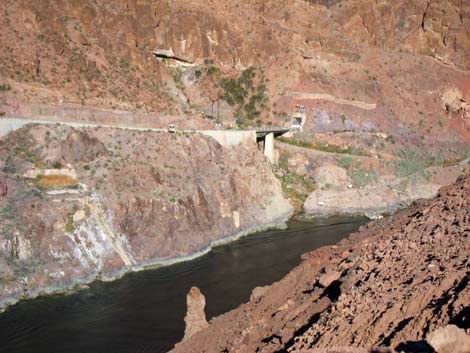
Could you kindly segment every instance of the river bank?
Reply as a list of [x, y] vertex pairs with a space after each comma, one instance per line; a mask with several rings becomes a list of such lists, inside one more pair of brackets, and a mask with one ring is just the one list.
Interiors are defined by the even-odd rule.
[[[430, 199], [437, 195], [439, 188], [453, 184], [459, 176], [470, 171], [470, 149], [466, 148], [453, 153], [459, 158], [444, 159], [444, 153], [425, 155], [415, 154], [400, 156], [389, 155], [385, 157], [372, 156], [346, 153], [337, 146], [321, 146], [322, 150], [315, 150], [310, 143], [305, 147], [293, 145], [297, 140], [284, 139], [276, 143], [279, 153], [278, 163], [275, 167], [275, 173], [282, 182], [284, 190], [298, 213], [302, 212], [308, 217], [327, 217], [335, 215], [354, 216], [364, 216], [374, 219], [395, 213], [406, 208], [418, 199]], [[344, 153], [336, 153], [337, 149]], [[358, 153], [351, 148], [352, 152]]]
[[458, 178], [455, 184], [442, 188], [433, 200], [419, 200], [409, 208], [393, 216], [366, 224], [355, 233], [333, 246], [327, 246], [305, 254], [302, 263], [281, 280], [267, 287], [254, 289], [249, 301], [235, 309], [211, 320], [208, 327], [176, 346], [172, 352], [234, 351], [241, 352], [302, 352], [306, 350], [350, 346], [349, 353], [360, 347], [367, 351], [375, 347], [407, 352], [431, 352], [427, 339], [437, 328], [452, 324], [460, 328], [464, 335], [468, 325], [465, 320], [470, 302], [470, 290], [468, 286], [469, 250], [470, 175]]
[[3, 307], [20, 299], [74, 287], [95, 280], [113, 280], [128, 272], [185, 261], [208, 252], [212, 246], [264, 229], [279, 226], [289, 219], [293, 208], [284, 197], [279, 181], [273, 175], [269, 163], [255, 146], [241, 144], [226, 149], [211, 138], [199, 135], [180, 135], [106, 128], [77, 128], [61, 125], [27, 125], [0, 138], [1, 173], [0, 179], [6, 182], [8, 193], [0, 197], [0, 302]]
[[124, 267], [110, 273], [94, 275], [83, 279], [79, 282], [68, 285], [62, 285], [51, 287], [44, 287], [25, 293], [21, 293], [11, 297], [2, 298], [0, 301], [0, 313], [4, 312], [9, 307], [14, 305], [23, 300], [31, 300], [43, 296], [48, 296], [60, 294], [63, 295], [71, 294], [79, 290], [87, 288], [89, 284], [96, 281], [109, 282], [117, 280], [130, 273], [151, 270], [174, 265], [179, 263], [192, 261], [207, 254], [215, 248], [236, 241], [242, 237], [252, 235], [256, 233], [274, 229], [284, 229], [288, 227], [286, 223], [290, 218], [291, 214], [289, 213], [275, 221], [266, 224], [254, 226], [250, 228], [236, 233], [230, 236], [212, 241], [208, 246], [201, 250], [188, 255], [167, 259], [154, 259], [138, 265], [130, 267]]
[[167, 352], [183, 335], [184, 329], [185, 295], [191, 286], [196, 285], [202, 288], [208, 300], [207, 313], [209, 318], [225, 313], [248, 299], [253, 288], [266, 285], [278, 280], [301, 261], [300, 256], [304, 251], [335, 243], [364, 223], [366, 219], [342, 218], [332, 218], [303, 222], [288, 222], [288, 228], [281, 230], [270, 230], [243, 237], [231, 243], [215, 247], [211, 252], [194, 260], [156, 269], [127, 274], [114, 282], [91, 282], [85, 289], [66, 295], [53, 295], [20, 302], [0, 315], [0, 337], [3, 351], [11, 353], [24, 353], [61, 352], [80, 353], [84, 351], [125, 353], [132, 352]]

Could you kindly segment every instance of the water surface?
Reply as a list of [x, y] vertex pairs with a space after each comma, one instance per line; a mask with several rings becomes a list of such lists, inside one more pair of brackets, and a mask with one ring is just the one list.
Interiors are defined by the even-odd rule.
[[300, 254], [325, 245], [334, 244], [364, 223], [365, 219], [345, 218], [331, 218], [306, 222], [290, 222], [287, 230], [271, 230], [244, 237], [235, 242], [216, 248], [206, 255], [195, 260], [158, 269], [129, 274], [119, 280], [107, 283], [95, 282], [89, 288], [70, 295], [57, 295], [21, 302], [0, 315], [0, 352], [35, 353], [155, 353], [168, 351], [184, 334], [185, 301], [188, 290], [194, 285], [199, 286], [206, 297], [206, 311], [208, 318], [221, 314], [248, 300], [252, 289], [279, 280], [300, 262]]

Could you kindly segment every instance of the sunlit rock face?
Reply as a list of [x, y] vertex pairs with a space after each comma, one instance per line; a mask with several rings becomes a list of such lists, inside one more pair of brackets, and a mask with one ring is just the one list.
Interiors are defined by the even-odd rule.
[[197, 287], [192, 287], [188, 293], [187, 298], [187, 312], [185, 318], [185, 325], [186, 323], [185, 331], [184, 340], [189, 338], [198, 332], [204, 329], [208, 326], [204, 309], [206, 304], [205, 297]]
[[438, 195], [432, 200], [421, 200], [406, 210], [393, 216], [369, 223], [337, 244], [317, 249], [302, 255], [303, 262], [281, 280], [269, 286], [255, 288], [248, 302], [225, 314], [212, 319], [208, 328], [177, 345], [172, 352], [209, 352], [214, 350], [244, 352], [316, 352], [320, 353], [387, 352], [468, 352], [468, 309], [470, 294], [468, 273], [469, 233], [470, 225], [469, 210], [470, 174], [456, 180], [453, 185], [441, 188]]
[[[252, 123], [282, 125], [296, 102], [307, 107], [306, 131], [361, 130], [429, 136], [430, 140], [470, 139], [468, 129], [460, 124], [464, 108], [470, 101], [470, 24], [468, 2], [456, 0], [436, 1], [413, 0], [409, 1], [278, 1], [270, 0], [230, 1], [177, 1], [163, 2], [142, 1], [137, 3], [76, 1], [7, 1], [0, 4], [2, 32], [6, 50], [0, 53], [0, 72], [12, 89], [4, 92], [5, 107], [1, 111], [9, 115], [54, 118], [70, 116], [70, 105], [80, 110], [73, 113], [77, 118], [89, 120], [110, 120], [166, 124], [156, 116], [135, 119], [129, 112], [190, 115], [178, 122], [192, 121], [196, 127], [205, 125], [200, 113], [211, 114], [212, 102], [225, 94], [220, 79], [238, 78], [246, 68], [255, 67], [258, 80], [263, 79], [269, 101]], [[458, 90], [462, 101], [449, 120], [443, 97], [446, 90]], [[235, 125], [234, 114], [237, 108], [222, 101], [222, 120]]]

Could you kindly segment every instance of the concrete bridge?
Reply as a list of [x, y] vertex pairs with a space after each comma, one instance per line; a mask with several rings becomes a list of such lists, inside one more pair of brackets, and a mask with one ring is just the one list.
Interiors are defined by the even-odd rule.
[[258, 147], [262, 142], [263, 146], [263, 153], [268, 159], [271, 163], [275, 163], [274, 146], [274, 138], [279, 137], [289, 132], [291, 130], [288, 128], [271, 128], [269, 129], [264, 129], [256, 130], [257, 139]]
[[213, 138], [224, 146], [234, 146], [242, 143], [249, 144], [256, 143], [259, 149], [263, 148], [263, 153], [271, 163], [275, 163], [274, 150], [274, 138], [279, 137], [289, 132], [290, 128], [261, 128], [256, 130], [197, 130], [196, 132]]
[[[199, 130], [179, 129], [178, 132], [189, 133], [199, 133], [213, 138], [223, 146], [229, 147], [241, 144], [257, 144], [258, 148], [263, 148], [264, 155], [273, 163], [274, 161], [274, 138], [290, 132], [290, 128], [260, 128], [256, 130]], [[16, 130], [27, 124], [60, 124], [80, 128], [94, 128], [103, 127], [145, 131], [168, 132], [168, 128], [154, 128], [138, 127], [126, 125], [113, 125], [86, 123], [54, 121], [38, 120], [14, 118], [0, 118], [0, 137], [6, 135], [12, 130]]]

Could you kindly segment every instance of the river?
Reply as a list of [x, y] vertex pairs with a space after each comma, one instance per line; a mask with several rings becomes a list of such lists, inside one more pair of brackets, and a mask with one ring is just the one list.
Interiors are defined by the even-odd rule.
[[158, 269], [129, 274], [113, 282], [94, 282], [87, 288], [68, 295], [54, 295], [21, 302], [0, 315], [0, 352], [35, 353], [129, 353], [166, 352], [183, 337], [186, 294], [192, 285], [198, 286], [206, 297], [206, 312], [209, 319], [234, 308], [249, 299], [252, 288], [272, 283], [280, 279], [300, 262], [300, 254], [322, 246], [333, 244], [357, 229], [366, 220], [355, 218], [330, 218], [310, 221], [300, 221], [290, 222], [287, 229], [265, 231], [242, 238], [232, 243], [215, 248], [209, 253], [194, 260]]

